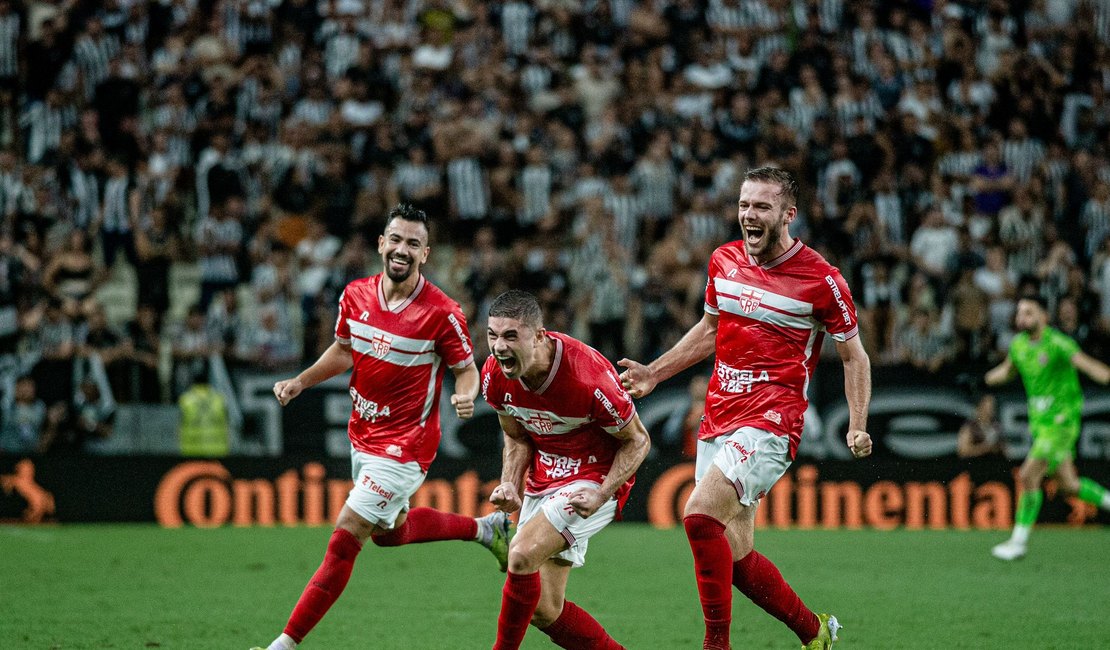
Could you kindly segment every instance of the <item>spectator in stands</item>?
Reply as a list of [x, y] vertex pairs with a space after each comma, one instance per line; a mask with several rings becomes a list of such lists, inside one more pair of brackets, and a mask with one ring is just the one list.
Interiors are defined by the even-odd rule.
[[127, 323], [125, 343], [126, 359], [126, 389], [117, 394], [117, 400], [123, 402], [162, 402], [162, 382], [159, 375], [159, 362], [161, 346], [161, 316], [155, 306], [141, 303], [136, 310], [135, 318]]
[[35, 380], [29, 376], [23, 376], [16, 379], [10, 391], [5, 391], [6, 397], [0, 417], [0, 451], [13, 454], [26, 454], [44, 451], [44, 442], [53, 438], [64, 417], [66, 410], [65, 403], [57, 404], [48, 408], [44, 401], [37, 396]]
[[960, 458], [968, 458], [992, 455], [1004, 455], [1005, 449], [1001, 435], [1001, 426], [997, 418], [995, 397], [990, 394], [984, 394], [977, 403], [974, 417], [967, 420], [960, 428], [957, 438], [957, 453]]
[[208, 328], [205, 313], [199, 304], [190, 308], [184, 321], [175, 330], [171, 337], [171, 353], [173, 361], [172, 380], [173, 394], [178, 396], [188, 388], [200, 370], [208, 367], [209, 357], [223, 353], [223, 346]]

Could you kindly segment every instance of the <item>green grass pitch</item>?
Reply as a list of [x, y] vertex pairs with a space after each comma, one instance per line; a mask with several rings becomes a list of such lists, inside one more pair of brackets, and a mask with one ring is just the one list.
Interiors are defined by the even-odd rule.
[[[297, 596], [322, 556], [329, 533], [327, 528], [161, 529], [152, 526], [77, 525], [50, 527], [0, 527], [0, 647], [7, 649], [148, 648], [239, 649], [266, 644], [279, 633]], [[1110, 528], [1035, 530], [1028, 558], [1008, 565], [989, 557], [989, 547], [1005, 538], [1005, 532], [760, 530], [756, 547], [771, 558], [811, 608], [835, 613], [846, 627], [837, 646], [846, 650], [909, 648], [1011, 648], [1062, 649], [1105, 647], [1110, 633]], [[362, 552], [347, 590], [302, 648], [447, 649], [490, 648], [494, 637], [503, 579], [491, 557], [477, 545], [446, 542], [387, 549], [370, 546]], [[700, 648], [701, 620], [688, 545], [680, 529], [660, 531], [638, 524], [616, 524], [592, 540], [587, 565], [571, 574], [567, 595], [595, 615], [617, 640], [632, 649]], [[732, 640], [735, 648], [798, 648], [793, 634], [735, 591]], [[542, 633], [530, 629], [523, 648], [554, 648]]]

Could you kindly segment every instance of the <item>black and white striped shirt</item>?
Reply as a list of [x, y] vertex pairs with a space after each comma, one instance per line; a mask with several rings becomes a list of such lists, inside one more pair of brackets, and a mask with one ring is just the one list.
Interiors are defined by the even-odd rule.
[[532, 31], [533, 10], [528, 3], [513, 0], [503, 5], [501, 13], [501, 27], [503, 39], [507, 53], [514, 56], [519, 56], [525, 53], [528, 49]]
[[1028, 181], [1034, 171], [1040, 167], [1045, 157], [1046, 151], [1045, 146], [1038, 140], [1031, 138], [1026, 138], [1019, 141], [1009, 139], [1003, 142], [1002, 147], [1003, 159], [1008, 169], [1012, 171], [1018, 180], [1022, 182]]
[[428, 164], [419, 165], [406, 161], [397, 166], [392, 176], [392, 181], [402, 199], [410, 200], [415, 196], [425, 193], [433, 189], [439, 189], [442, 184], [442, 173], [438, 165]]
[[95, 173], [83, 170], [75, 164], [70, 171], [70, 178], [69, 193], [74, 203], [74, 209], [73, 213], [74, 225], [80, 228], [86, 228], [96, 220], [100, 204], [100, 182]]
[[35, 165], [49, 152], [56, 150], [60, 143], [63, 132], [73, 127], [77, 122], [77, 110], [73, 105], [54, 106], [42, 101], [37, 101], [28, 105], [20, 119], [20, 124], [26, 146], [27, 161]]
[[104, 191], [101, 214], [102, 218], [102, 231], [110, 233], [126, 233], [131, 232], [129, 196], [130, 183], [127, 175], [108, 178], [104, 185]]
[[19, 53], [18, 49], [22, 26], [20, 16], [10, 9], [8, 12], [0, 16], [0, 78], [13, 78], [19, 75]]
[[465, 157], [452, 160], [447, 164], [447, 174], [451, 200], [458, 216], [463, 219], [483, 219], [489, 211], [489, 190], [484, 172], [478, 160], [472, 157]]
[[243, 231], [239, 222], [233, 219], [219, 220], [208, 216], [199, 223], [195, 235], [198, 246], [209, 245], [215, 250], [200, 256], [201, 276], [203, 281], [216, 282], [238, 282], [239, 274], [235, 254], [227, 251], [243, 248]]
[[85, 33], [77, 41], [74, 47], [74, 58], [83, 76], [85, 99], [91, 99], [98, 84], [108, 76], [110, 61], [120, 52], [120, 44], [118, 38], [110, 34], [103, 34], [95, 40]]
[[546, 216], [550, 209], [551, 197], [553, 182], [553, 173], [547, 164], [527, 165], [520, 174], [521, 207], [518, 216], [518, 223], [531, 226]]

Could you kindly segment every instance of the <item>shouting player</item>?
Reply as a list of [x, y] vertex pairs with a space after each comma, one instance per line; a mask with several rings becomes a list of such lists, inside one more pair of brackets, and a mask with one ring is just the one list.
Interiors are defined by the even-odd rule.
[[841, 274], [815, 251], [789, 236], [788, 227], [796, 215], [797, 182], [786, 170], [765, 167], [748, 171], [741, 188], [738, 217], [745, 238], [719, 247], [710, 257], [703, 318], [671, 349], [647, 366], [625, 359], [622, 381], [634, 397], [646, 396], [660, 382], [715, 353], [716, 357], [700, 429], [695, 473], [697, 483], [685, 507], [684, 525], [693, 554], [697, 582], [706, 628], [703, 648], [728, 649], [733, 598], [730, 583], [797, 634], [805, 648], [830, 648], [840, 624], [833, 616], [812, 613], [801, 601], [771, 561], [752, 549], [756, 506], [791, 464], [799, 444], [807, 401], [806, 390], [826, 332], [833, 338], [844, 366], [846, 395], [850, 410], [847, 444], [856, 458], [872, 452], [865, 424], [871, 384], [869, 359], [860, 342], [854, 304]]
[[1102, 385], [1110, 382], [1110, 367], [1084, 353], [1073, 339], [1048, 325], [1048, 313], [1039, 296], [1020, 298], [1014, 322], [1020, 333], [1012, 340], [1006, 360], [985, 375], [987, 385], [1000, 385], [1020, 373], [1028, 398], [1028, 422], [1033, 444], [1018, 474], [1022, 489], [1011, 538], [992, 548], [992, 556], [1004, 560], [1013, 560], [1025, 556], [1027, 541], [1043, 501], [1042, 482], [1046, 475], [1056, 475], [1063, 492], [1110, 511], [1110, 493], [1092, 480], [1078, 477], [1073, 458], [1080, 431], [1083, 397], [1077, 372], [1081, 371]]
[[634, 473], [650, 449], [650, 439], [612, 365], [595, 350], [573, 338], [544, 330], [540, 305], [530, 293], [514, 290], [499, 295], [490, 307], [487, 334], [492, 355], [482, 368], [482, 395], [497, 412], [505, 437], [501, 483], [492, 493], [489, 501], [506, 513], [521, 509], [517, 531], [509, 548], [508, 569], [494, 650], [518, 649], [531, 622], [562, 648], [612, 650], [622, 649], [592, 616], [564, 597], [570, 569], [584, 564], [589, 539], [617, 516], [634, 482]]
[[354, 485], [340, 513], [322, 564], [298, 600], [283, 632], [267, 650], [292, 650], [310, 632], [344, 590], [357, 556], [368, 538], [381, 547], [443, 540], [475, 540], [491, 550], [506, 570], [508, 539], [508, 517], [500, 511], [479, 519], [424, 508], [408, 509], [408, 500], [422, 483], [440, 442], [439, 397], [446, 366], [455, 374], [455, 391], [450, 400], [460, 418], [472, 417], [479, 380], [467, 326], [459, 306], [419, 273], [429, 254], [426, 213], [403, 203], [392, 210], [377, 246], [384, 265], [384, 273], [351, 282], [341, 294], [334, 342], [313, 365], [294, 378], [277, 382], [273, 392], [283, 407], [307, 388], [353, 368], [349, 386], [353, 407], [348, 426]]

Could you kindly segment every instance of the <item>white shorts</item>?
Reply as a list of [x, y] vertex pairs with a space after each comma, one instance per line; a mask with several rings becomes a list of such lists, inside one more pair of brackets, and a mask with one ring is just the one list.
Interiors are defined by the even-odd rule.
[[401, 512], [407, 512], [410, 498], [425, 480], [426, 475], [417, 462], [401, 463], [393, 460], [363, 453], [351, 448], [353, 488], [345, 502], [354, 512], [372, 524], [391, 530]]
[[722, 435], [708, 441], [698, 440], [695, 473], [695, 480], [700, 481], [708, 471], [711, 464], [716, 465], [735, 487], [740, 503], [747, 506], [755, 505], [785, 472], [791, 464], [788, 438], [754, 427], [743, 427], [731, 434]]
[[583, 566], [590, 538], [615, 519], [617, 511], [617, 502], [615, 498], [609, 500], [588, 518], [581, 518], [568, 503], [569, 496], [582, 487], [599, 488], [598, 484], [591, 481], [575, 481], [547, 494], [534, 496], [526, 495], [519, 517], [518, 529], [540, 512], [544, 514], [546, 518], [564, 538], [568, 544], [568, 548], [551, 557], [567, 561], [574, 567]]

